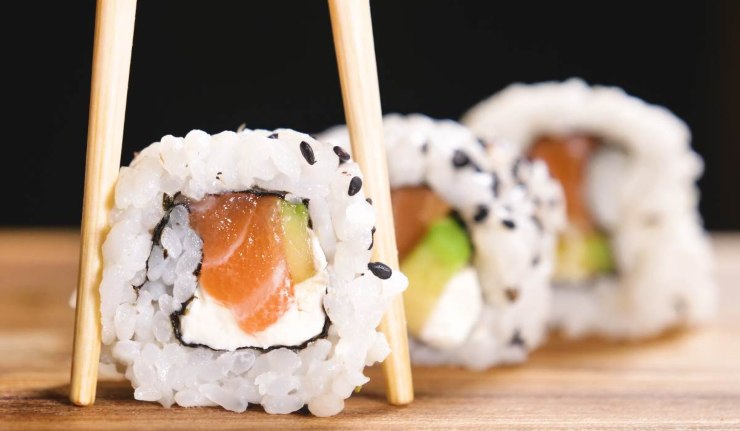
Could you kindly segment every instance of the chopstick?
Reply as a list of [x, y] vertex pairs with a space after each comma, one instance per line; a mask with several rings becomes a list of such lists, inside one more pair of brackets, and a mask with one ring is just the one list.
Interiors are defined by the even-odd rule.
[[[373, 251], [373, 260], [380, 261], [397, 270], [399, 266], [391, 204], [385, 147], [383, 143], [382, 118], [369, 0], [329, 0], [329, 5], [346, 119], [354, 157], [364, 174], [364, 186], [377, 211], [376, 233]], [[401, 405], [410, 403], [414, 398], [409, 357], [406, 323], [402, 295], [397, 295], [379, 327], [387, 338], [391, 349], [390, 355], [382, 365], [386, 380], [386, 395], [390, 404]]]
[[96, 19], [85, 178], [82, 223], [82, 239], [77, 296], [75, 329], [70, 391], [70, 399], [75, 405], [85, 406], [93, 404], [95, 399], [101, 339], [99, 287], [102, 275], [102, 245], [108, 229], [107, 217], [113, 203], [113, 192], [120, 167], [121, 151], [136, 7], [136, 0], [97, 0]]

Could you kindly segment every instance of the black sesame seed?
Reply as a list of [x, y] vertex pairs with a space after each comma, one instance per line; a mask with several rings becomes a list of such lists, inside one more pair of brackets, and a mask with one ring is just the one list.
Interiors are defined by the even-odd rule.
[[311, 165], [315, 164], [316, 162], [314, 153], [312, 148], [307, 142], [303, 141], [300, 144], [300, 150], [305, 160]]
[[461, 150], [455, 150], [452, 159], [452, 163], [455, 168], [460, 168], [464, 167], [470, 163], [470, 160], [467, 154]]
[[519, 330], [516, 330], [509, 342], [509, 345], [514, 346], [526, 347], [526, 344], [523, 338], [522, 338]]
[[340, 163], [346, 162], [350, 160], [350, 156], [344, 149], [339, 146], [334, 146], [333, 149], [334, 153], [339, 157]]
[[373, 248], [374, 244], [374, 235], [376, 231], [376, 227], [374, 226], [371, 230], [371, 243], [368, 249], [369, 250], [371, 250]]
[[348, 191], [349, 196], [353, 196], [359, 192], [362, 186], [362, 180], [360, 177], [354, 176], [351, 180], [349, 184]]
[[533, 267], [536, 267], [540, 262], [541, 258], [539, 254], [535, 256], [534, 256], [531, 263]]
[[487, 206], [483, 205], [479, 205], [473, 218], [476, 223], [480, 223], [484, 221], [487, 217], [489, 213], [489, 210]]
[[371, 205], [373, 204], [373, 202], [371, 198], [369, 196], [367, 199], [366, 197], [366, 202]]
[[514, 229], [516, 226], [516, 225], [513, 220], [505, 219], [503, 221], [502, 219], [502, 223], [506, 228], [510, 229]]
[[477, 142], [482, 148], [487, 149], [488, 145], [488, 143], [482, 139], [478, 138], [477, 141]]
[[521, 180], [520, 175], [521, 165], [523, 161], [522, 158], [517, 158], [514, 163], [512, 167], [512, 176], [518, 180]]
[[421, 151], [424, 155], [425, 154], [428, 152], [428, 148], [429, 146], [428, 142], [424, 142], [421, 147]]
[[269, 137], [267, 138], [272, 139], [278, 139], [279, 136], [278, 133], [273, 133], [267, 136]]
[[383, 280], [389, 279], [392, 274], [391, 268], [384, 264], [380, 262], [370, 262], [368, 265], [369, 270], [377, 277]]
[[506, 288], [504, 292], [506, 297], [508, 301], [513, 302], [514, 302], [518, 299], [519, 295], [519, 290], [514, 288]]
[[499, 195], [500, 189], [500, 180], [497, 174], [498, 173], [492, 172], [491, 175], [492, 183], [491, 188], [495, 197]]

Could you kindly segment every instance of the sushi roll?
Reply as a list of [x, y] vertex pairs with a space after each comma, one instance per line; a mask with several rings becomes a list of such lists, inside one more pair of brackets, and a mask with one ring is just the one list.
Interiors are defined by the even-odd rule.
[[635, 338], [653, 336], [669, 328], [690, 325], [707, 320], [715, 310], [716, 296], [710, 249], [697, 207], [698, 193], [695, 183], [703, 170], [702, 160], [690, 147], [690, 132], [686, 124], [664, 108], [649, 104], [612, 87], [592, 87], [577, 78], [560, 83], [552, 82], [531, 85], [515, 84], [472, 108], [462, 120], [480, 136], [494, 140], [500, 138], [518, 143], [520, 155], [546, 162], [553, 174], [562, 184], [567, 202], [567, 227], [559, 238], [554, 283], [553, 324], [570, 336], [598, 335], [620, 338]]
[[[516, 158], [502, 144], [493, 149], [480, 141], [465, 127], [451, 120], [434, 120], [419, 114], [405, 116], [393, 114], [384, 117], [384, 138], [387, 149], [392, 202], [401, 269], [410, 281], [404, 296], [406, 314], [411, 340], [411, 356], [414, 363], [460, 365], [474, 369], [484, 369], [496, 364], [520, 362], [543, 339], [550, 301], [549, 278], [551, 273], [556, 231], [563, 218], [562, 208], [538, 204], [562, 199], [560, 188], [549, 176], [544, 163], [532, 163]], [[324, 133], [320, 139], [348, 148], [347, 128], [340, 126]]]
[[365, 199], [360, 170], [345, 152], [290, 129], [223, 132], [212, 136], [196, 129], [183, 138], [168, 136], [141, 151], [129, 166], [121, 169], [108, 234], [103, 248], [104, 270], [100, 288], [102, 325], [103, 361], [115, 363], [133, 385], [135, 399], [185, 407], [218, 405], [240, 413], [250, 404], [261, 404], [267, 413], [289, 413], [305, 407], [316, 416], [336, 415], [354, 390], [368, 381], [362, 368], [384, 359], [390, 351], [383, 334], [375, 330], [393, 296], [405, 289], [406, 277], [380, 262], [370, 262], [375, 215], [372, 205]]

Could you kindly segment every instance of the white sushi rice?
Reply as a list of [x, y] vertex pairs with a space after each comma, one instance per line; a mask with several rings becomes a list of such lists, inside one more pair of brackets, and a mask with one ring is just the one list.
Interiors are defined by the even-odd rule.
[[600, 278], [592, 282], [555, 288], [553, 318], [555, 326], [572, 336], [596, 334], [620, 338], [651, 336], [671, 327], [705, 321], [713, 315], [716, 304], [716, 288], [713, 280], [710, 248], [697, 210], [698, 192], [695, 183], [703, 168], [701, 158], [691, 150], [689, 128], [665, 108], [648, 104], [613, 87], [592, 87], [577, 78], [562, 82], [549, 82], [530, 85], [515, 84], [472, 108], [462, 120], [479, 135], [490, 140], [502, 138], [517, 143], [519, 152], [524, 154], [536, 138], [543, 134], [588, 133], [621, 150], [598, 152], [589, 164], [587, 194], [592, 212], [610, 234], [618, 275]]
[[[338, 414], [355, 388], [368, 382], [362, 368], [384, 359], [390, 351], [384, 336], [375, 330], [392, 297], [404, 289], [408, 280], [398, 271], [383, 281], [369, 270], [371, 234], [376, 214], [361, 191], [349, 197], [348, 186], [352, 177], [362, 177], [355, 162], [341, 163], [331, 147], [301, 133], [285, 129], [272, 131], [246, 129], [239, 132], [224, 132], [211, 136], [196, 129], [183, 138], [168, 136], [144, 149], [129, 166], [121, 169], [115, 193], [115, 207], [110, 216], [111, 229], [103, 248], [104, 270], [100, 290], [104, 362], [114, 362], [132, 383], [136, 399], [186, 407], [219, 405], [226, 409], [242, 413], [249, 404], [261, 404], [268, 413], [290, 413], [305, 406], [318, 417]], [[312, 225], [328, 262], [329, 283], [322, 303], [331, 323], [326, 337], [315, 340], [302, 349], [279, 348], [265, 353], [255, 350], [220, 351], [183, 346], [174, 336], [170, 317], [198, 289], [198, 278], [193, 274], [201, 259], [202, 241], [188, 225], [187, 210], [175, 205], [161, 234], [160, 245], [153, 245], [152, 232], [165, 214], [162, 195], [174, 196], [177, 192], [195, 201], [207, 195], [257, 188], [285, 192], [287, 201], [310, 200], [309, 209]], [[312, 147], [315, 163], [311, 165], [300, 150], [302, 141]]]
[[[516, 178], [513, 171], [516, 160], [505, 144], [485, 148], [467, 128], [452, 120], [434, 120], [419, 114], [406, 115], [391, 114], [384, 117], [384, 136], [388, 154], [389, 176], [392, 187], [427, 185], [459, 213], [468, 227], [475, 250], [473, 260], [480, 282], [484, 303], [471, 332], [463, 343], [452, 349], [437, 349], [412, 338], [412, 359], [418, 364], [455, 364], [474, 369], [484, 369], [496, 364], [520, 362], [525, 359], [529, 350], [539, 345], [543, 338], [548, 317], [550, 300], [549, 278], [553, 268], [554, 238], [563, 221], [562, 190], [550, 177], [544, 164], [519, 161]], [[348, 138], [345, 126], [339, 126], [321, 134], [321, 139], [347, 147]], [[466, 166], [456, 167], [452, 160], [461, 153], [471, 160]], [[474, 218], [481, 205], [488, 209], [488, 215], [480, 222], [475, 222]], [[471, 312], [470, 307], [455, 310], [461, 317]], [[557, 202], [553, 207], [543, 202]], [[449, 322], [450, 316], [442, 316]]]

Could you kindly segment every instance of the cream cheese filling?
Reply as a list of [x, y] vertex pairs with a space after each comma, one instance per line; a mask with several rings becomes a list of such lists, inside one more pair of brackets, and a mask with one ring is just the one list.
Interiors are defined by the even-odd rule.
[[476, 323], [482, 310], [483, 300], [476, 270], [471, 266], [467, 266], [452, 277], [447, 283], [442, 294], [437, 301], [430, 315], [419, 336], [420, 340], [429, 345], [436, 348], [446, 350], [459, 346], [465, 341]]

